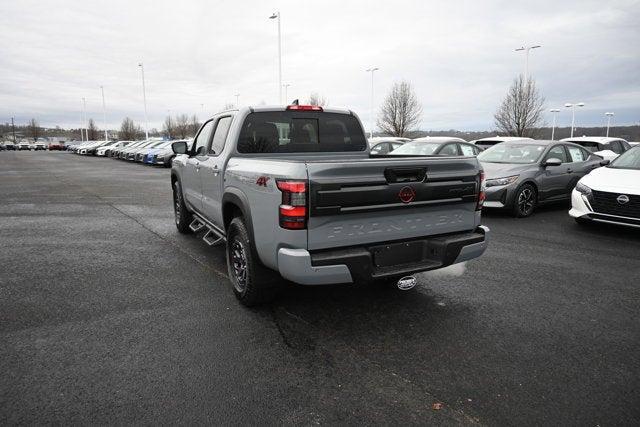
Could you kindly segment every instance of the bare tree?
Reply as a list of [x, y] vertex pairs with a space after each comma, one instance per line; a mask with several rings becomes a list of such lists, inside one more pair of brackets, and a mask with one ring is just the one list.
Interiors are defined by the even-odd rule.
[[528, 78], [526, 84], [521, 74], [512, 84], [507, 94], [494, 116], [495, 123], [499, 131], [512, 136], [535, 137], [538, 130], [543, 124], [543, 115], [545, 100], [538, 90], [533, 79]]
[[182, 139], [186, 138], [190, 131], [190, 124], [188, 116], [186, 114], [182, 114], [175, 117], [175, 130], [176, 136]]
[[176, 134], [175, 129], [175, 125], [173, 120], [171, 116], [167, 116], [163, 124], [163, 132], [169, 139]]
[[91, 118], [90, 117], [88, 124], [87, 130], [88, 140], [92, 141], [96, 141], [99, 137], [98, 136], [98, 129], [93, 119]]
[[41, 128], [40, 128], [38, 123], [35, 118], [32, 118], [27, 126], [27, 130], [28, 134], [33, 140], [35, 142], [40, 137], [41, 133]]
[[307, 101], [308, 105], [319, 106], [324, 106], [328, 103], [327, 102], [326, 98], [320, 95], [320, 94], [316, 92], [312, 92], [309, 97]]
[[122, 122], [119, 134], [119, 139], [124, 140], [135, 140], [141, 132], [140, 126], [135, 124], [131, 118], [127, 117]]
[[402, 137], [412, 130], [420, 121], [422, 113], [422, 108], [416, 96], [410, 83], [403, 81], [394, 84], [390, 91], [383, 102], [380, 113], [377, 120], [377, 125], [383, 132], [392, 136]]
[[195, 135], [198, 131], [201, 125], [198, 119], [197, 115], [194, 114], [191, 118], [189, 134], [189, 136], [195, 136]]

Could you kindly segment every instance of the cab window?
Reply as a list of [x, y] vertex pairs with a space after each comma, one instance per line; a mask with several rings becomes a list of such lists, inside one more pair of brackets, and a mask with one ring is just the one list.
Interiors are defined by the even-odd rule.
[[204, 155], [206, 151], [207, 146], [212, 134], [214, 122], [212, 120], [206, 123], [205, 123], [196, 137], [192, 146], [191, 156]]
[[224, 147], [228, 132], [231, 124], [232, 119], [231, 115], [226, 117], [223, 117], [218, 120], [209, 151], [210, 154], [215, 156], [219, 155], [222, 151]]
[[610, 144], [611, 150], [617, 154], [622, 154], [624, 151], [620, 141], [612, 141]]
[[439, 151], [438, 155], [449, 156], [457, 156], [458, 154], [457, 144], [453, 143], [451, 143], [446, 145]]

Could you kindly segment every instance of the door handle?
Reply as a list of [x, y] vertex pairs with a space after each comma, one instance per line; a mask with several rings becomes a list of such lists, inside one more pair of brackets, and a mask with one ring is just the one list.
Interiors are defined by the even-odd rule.
[[567, 168], [567, 173], [571, 173], [574, 171], [570, 168]]

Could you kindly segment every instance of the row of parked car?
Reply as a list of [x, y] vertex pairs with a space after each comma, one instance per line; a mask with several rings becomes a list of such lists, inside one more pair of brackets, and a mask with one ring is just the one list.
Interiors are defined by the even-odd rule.
[[[166, 167], [170, 167], [173, 159], [175, 155], [171, 148], [171, 144], [177, 140], [150, 139], [139, 141], [89, 141], [82, 143], [68, 145], [68, 150], [79, 155], [88, 155], [102, 157], [107, 157], [138, 162], [150, 165], [156, 165]], [[190, 140], [179, 140], [187, 142]]]
[[370, 138], [369, 143], [372, 154], [385, 156], [402, 155], [477, 156], [484, 171], [486, 184], [484, 207], [510, 210], [517, 217], [526, 217], [532, 214], [538, 205], [571, 200], [572, 208], [569, 213], [581, 224], [591, 220], [640, 227], [640, 145], [618, 138], [592, 137], [567, 138], [559, 141], [542, 141], [529, 138], [507, 137], [486, 138], [468, 142], [460, 138], [444, 137], [426, 137], [411, 140], [404, 138]]

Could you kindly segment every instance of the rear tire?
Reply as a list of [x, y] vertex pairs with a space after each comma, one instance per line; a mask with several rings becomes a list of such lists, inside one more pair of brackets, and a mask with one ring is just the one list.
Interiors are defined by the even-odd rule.
[[530, 184], [524, 184], [517, 189], [514, 199], [514, 203], [512, 212], [515, 217], [521, 218], [530, 216], [534, 211], [537, 204], [537, 192], [534, 186]]
[[173, 195], [174, 213], [175, 223], [178, 231], [183, 234], [187, 234], [191, 233], [191, 229], [188, 227], [193, 220], [193, 216], [188, 210], [184, 201], [181, 188], [180, 182], [176, 180], [173, 185]]
[[236, 297], [243, 305], [250, 307], [270, 302], [276, 297], [284, 281], [278, 274], [262, 265], [251, 241], [250, 236], [244, 221], [241, 217], [235, 217], [231, 222], [227, 231], [227, 260], [228, 274]]

